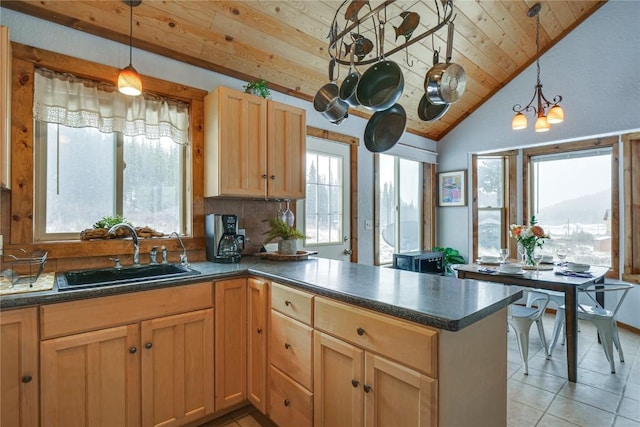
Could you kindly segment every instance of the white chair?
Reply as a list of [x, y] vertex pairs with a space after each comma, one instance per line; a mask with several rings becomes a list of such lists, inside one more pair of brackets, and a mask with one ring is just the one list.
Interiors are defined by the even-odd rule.
[[509, 305], [509, 312], [508, 321], [516, 335], [516, 340], [524, 367], [524, 373], [528, 376], [528, 362], [529, 332], [532, 324], [536, 323], [541, 342], [544, 350], [546, 359], [550, 358], [547, 346], [542, 322], [542, 318], [550, 299], [549, 294], [526, 290], [527, 298], [531, 293], [537, 303], [537, 308], [529, 306], [524, 306], [513, 304]]
[[[559, 307], [564, 305], [564, 292], [542, 289], [536, 289], [536, 294], [530, 293], [527, 297], [527, 301], [526, 305], [530, 307], [536, 303], [536, 299], [540, 298], [535, 296], [538, 294], [543, 293], [549, 295], [549, 302], [555, 303], [556, 308], [556, 312]], [[565, 344], [565, 336], [563, 333], [561, 336], [561, 344]], [[578, 333], [580, 330], [578, 327]]]
[[[634, 286], [630, 284], [592, 284], [584, 288], [579, 289], [578, 295], [586, 294], [593, 301], [594, 305], [587, 305], [578, 303], [577, 316], [578, 320], [587, 320], [594, 324], [598, 331], [605, 355], [610, 364], [611, 373], [615, 373], [615, 365], [613, 355], [613, 344], [617, 349], [621, 363], [625, 361], [619, 338], [616, 322], [616, 315], [628, 292]], [[594, 296], [596, 292], [621, 292], [621, 293], [613, 311], [603, 308], [596, 300]], [[563, 328], [565, 320], [565, 306], [563, 305], [558, 308], [554, 324], [553, 337], [549, 347], [549, 354], [551, 354], [561, 332]]]

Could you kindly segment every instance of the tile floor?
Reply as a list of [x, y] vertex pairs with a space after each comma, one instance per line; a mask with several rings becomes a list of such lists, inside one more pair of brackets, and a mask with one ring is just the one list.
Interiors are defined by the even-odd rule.
[[[625, 361], [621, 364], [616, 353], [616, 373], [612, 375], [601, 347], [598, 343], [595, 328], [589, 322], [579, 321], [580, 328], [578, 350], [578, 383], [569, 383], [566, 377], [566, 352], [564, 346], [557, 345], [550, 360], [545, 359], [535, 326], [531, 328], [529, 355], [529, 375], [524, 375], [522, 365], [513, 333], [508, 333], [508, 412], [507, 420], [510, 427], [576, 426], [593, 427], [640, 427], [640, 336], [624, 329], [619, 330]], [[247, 407], [205, 425], [200, 427], [276, 427], [268, 419], [251, 407]], [[548, 314], [544, 316], [545, 333], [549, 341], [553, 327], [553, 315]]]

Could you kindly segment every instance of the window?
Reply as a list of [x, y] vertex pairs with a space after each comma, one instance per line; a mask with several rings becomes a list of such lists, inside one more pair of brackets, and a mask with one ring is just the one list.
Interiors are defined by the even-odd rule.
[[143, 136], [126, 137], [119, 133], [102, 133], [94, 128], [73, 128], [62, 125], [37, 121], [35, 127], [39, 140], [36, 150], [36, 187], [38, 214], [36, 222], [36, 240], [75, 239], [80, 231], [91, 226], [103, 216], [121, 215], [136, 226], [147, 226], [167, 234], [173, 231], [184, 233], [184, 202], [186, 147], [175, 143], [165, 136], [157, 140], [150, 140]]
[[121, 215], [135, 226], [146, 226], [167, 234], [176, 231], [183, 235], [187, 233], [187, 211], [190, 183], [188, 126], [189, 120], [188, 107], [185, 103], [148, 94], [138, 97], [127, 97], [118, 93], [110, 85], [38, 68], [35, 74], [33, 115], [36, 140], [34, 153], [35, 169], [35, 222], [34, 237], [36, 241], [77, 239], [80, 231], [90, 227], [104, 216]]
[[306, 172], [305, 231], [306, 236], [305, 245], [343, 243], [343, 228], [343, 157], [307, 150], [306, 159]]
[[532, 156], [530, 160], [531, 193], [531, 213], [551, 236], [544, 246], [543, 250], [553, 255], [555, 248], [564, 247], [569, 251], [568, 259], [593, 265], [612, 266], [612, 226], [613, 222], [612, 207], [612, 149], [608, 147], [598, 149]]
[[507, 206], [506, 199], [505, 166], [506, 160], [502, 157], [488, 157], [478, 156], [477, 161], [477, 224], [478, 256], [498, 254], [500, 248], [505, 247], [505, 232], [509, 225], [505, 223]]
[[377, 238], [377, 265], [392, 263], [394, 253], [422, 250], [422, 182], [422, 163], [384, 154], [378, 154], [378, 174], [377, 215], [379, 226]]

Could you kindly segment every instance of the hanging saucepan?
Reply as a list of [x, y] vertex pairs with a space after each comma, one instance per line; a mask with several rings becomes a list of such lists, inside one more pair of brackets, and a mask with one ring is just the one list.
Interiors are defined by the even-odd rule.
[[357, 97], [356, 91], [360, 77], [360, 74], [357, 70], [354, 65], [354, 55], [356, 43], [354, 42], [351, 47], [350, 54], [350, 65], [349, 72], [347, 76], [340, 86], [339, 95], [340, 99], [341, 99], [351, 106], [355, 107], [359, 105]]
[[437, 105], [453, 103], [460, 99], [466, 88], [466, 75], [464, 69], [459, 64], [450, 63], [451, 58], [454, 29], [454, 25], [451, 21], [448, 28], [447, 53], [446, 63], [433, 66], [427, 73], [424, 84], [426, 95], [430, 102]]
[[[449, 109], [451, 104], [446, 103], [444, 104], [434, 104], [430, 102], [428, 98], [425, 93], [421, 99], [418, 108], [418, 115], [421, 120], [429, 122], [437, 120], [443, 116]], [[439, 54], [437, 50], [434, 50], [433, 59], [433, 66], [437, 65], [439, 61]]]
[[359, 103], [366, 108], [375, 111], [381, 111], [386, 110], [393, 106], [399, 99], [402, 94], [404, 86], [404, 81], [402, 72], [400, 68], [395, 62], [384, 60], [384, 24], [380, 24], [380, 29], [379, 33], [380, 41], [379, 43], [381, 60], [370, 67], [363, 73], [357, 86], [357, 98]]
[[399, 104], [395, 104], [387, 110], [375, 112], [368, 122], [365, 129], [364, 136], [365, 145], [368, 150], [372, 152], [383, 152], [388, 150], [394, 146], [400, 139], [405, 130], [406, 124], [406, 113], [403, 107]]
[[349, 105], [339, 98], [339, 88], [334, 79], [333, 73], [335, 65], [335, 59], [332, 58], [329, 64], [329, 78], [330, 82], [321, 87], [316, 94], [314, 98], [314, 109], [319, 112], [332, 123], [336, 124], [340, 124], [348, 114]]

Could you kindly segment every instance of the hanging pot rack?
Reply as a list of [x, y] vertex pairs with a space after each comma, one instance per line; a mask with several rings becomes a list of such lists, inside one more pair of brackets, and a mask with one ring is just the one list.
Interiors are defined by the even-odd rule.
[[[343, 15], [343, 9], [347, 4], [350, 6], [355, 3], [361, 3], [369, 5], [368, 0], [344, 0], [336, 11], [330, 28], [328, 52], [330, 56], [337, 64], [346, 65], [350, 65], [350, 59], [348, 53], [343, 56], [339, 54], [340, 50], [339, 48], [345, 37], [351, 33], [351, 31], [358, 28], [371, 18], [373, 20], [372, 27], [366, 31], [374, 31], [375, 35], [372, 39], [374, 47], [371, 51], [376, 53], [369, 59], [355, 59], [352, 65], [359, 66], [372, 64], [377, 62], [383, 57], [390, 56], [414, 44], [435, 33], [447, 25], [455, 19], [453, 12], [453, 0], [434, 0], [436, 7], [438, 18], [438, 23], [434, 27], [430, 28], [418, 35], [412, 34], [410, 38], [406, 38], [404, 43], [395, 46], [387, 52], [381, 52], [378, 44], [377, 28], [381, 25], [386, 25], [387, 8], [397, 0], [387, 0], [372, 8], [365, 14], [361, 17], [357, 17], [353, 20], [345, 20], [344, 28], [341, 31], [338, 22], [338, 18]], [[440, 7], [438, 3], [442, 3], [442, 16], [440, 16]], [[380, 17], [381, 14], [385, 17], [383, 21]]]

